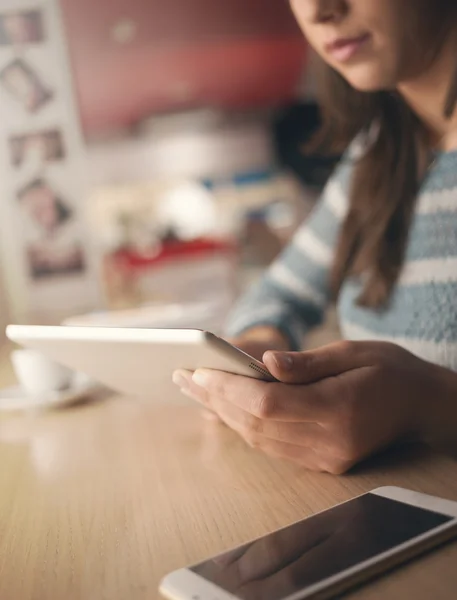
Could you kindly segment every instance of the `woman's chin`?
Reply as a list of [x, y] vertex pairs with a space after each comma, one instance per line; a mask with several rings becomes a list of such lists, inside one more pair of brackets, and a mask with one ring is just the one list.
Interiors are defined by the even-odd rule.
[[387, 90], [395, 89], [395, 84], [390, 77], [387, 77], [376, 70], [366, 67], [355, 67], [341, 74], [354, 89], [361, 92], [372, 93]]

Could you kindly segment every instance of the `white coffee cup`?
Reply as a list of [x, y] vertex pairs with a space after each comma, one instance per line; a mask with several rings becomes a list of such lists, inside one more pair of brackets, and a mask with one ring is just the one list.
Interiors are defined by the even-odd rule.
[[11, 360], [19, 383], [25, 392], [30, 395], [36, 395], [58, 391], [68, 388], [71, 384], [73, 373], [71, 370], [53, 361], [42, 354], [32, 350], [23, 349], [14, 351], [11, 353]]

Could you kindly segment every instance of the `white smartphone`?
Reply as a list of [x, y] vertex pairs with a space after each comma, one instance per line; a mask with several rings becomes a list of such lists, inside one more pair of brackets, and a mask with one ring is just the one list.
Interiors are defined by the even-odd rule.
[[380, 488], [266, 536], [232, 551], [192, 567], [174, 572], [163, 580], [160, 590], [163, 596], [172, 600], [279, 600], [326, 599], [331, 598], [428, 550], [457, 536], [457, 503], [394, 487]]
[[10, 325], [7, 329], [7, 335], [10, 340], [40, 352], [57, 362], [76, 371], [82, 372], [113, 390], [126, 394], [154, 398], [162, 398], [172, 386], [171, 380], [174, 369], [195, 370], [199, 368], [213, 369], [267, 381], [274, 379], [262, 363], [212, 333], [198, 330], [164, 329], [54, 326], [28, 326]]

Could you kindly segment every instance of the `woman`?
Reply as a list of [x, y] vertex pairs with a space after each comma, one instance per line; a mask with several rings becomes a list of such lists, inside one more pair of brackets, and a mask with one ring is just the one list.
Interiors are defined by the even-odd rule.
[[[417, 439], [442, 445], [457, 439], [457, 3], [438, 0], [291, 0], [292, 8], [310, 44], [322, 58], [321, 99], [326, 123], [320, 139], [335, 149], [355, 139], [311, 219], [306, 222], [291, 245], [237, 308], [229, 331], [239, 346], [258, 356], [267, 351], [262, 359], [280, 383], [267, 384], [217, 372], [175, 373], [174, 379], [184, 392], [201, 401], [248, 442], [270, 454], [295, 461], [308, 468], [342, 474], [365, 457], [402, 439]], [[325, 309], [334, 296], [337, 300], [342, 330], [348, 341], [309, 352], [297, 352], [306, 332], [321, 321]]]

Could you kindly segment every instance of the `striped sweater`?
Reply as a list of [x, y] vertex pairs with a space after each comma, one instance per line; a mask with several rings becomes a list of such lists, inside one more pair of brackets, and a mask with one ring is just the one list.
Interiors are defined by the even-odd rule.
[[[356, 301], [362, 287], [360, 280], [350, 279], [344, 284], [337, 307], [341, 329], [344, 337], [351, 340], [383, 340], [395, 343], [425, 359], [457, 371], [457, 151], [440, 154], [421, 187], [410, 232], [404, 267], [388, 306], [381, 310], [361, 308]], [[340, 228], [348, 209], [348, 192], [354, 160], [348, 154], [328, 184], [319, 203], [312, 214], [300, 228], [291, 243], [267, 271], [261, 280], [237, 305], [228, 325], [228, 335], [236, 335], [256, 325], [273, 325], [287, 335], [295, 349], [300, 348], [307, 332], [321, 323], [330, 302], [329, 273]]]

